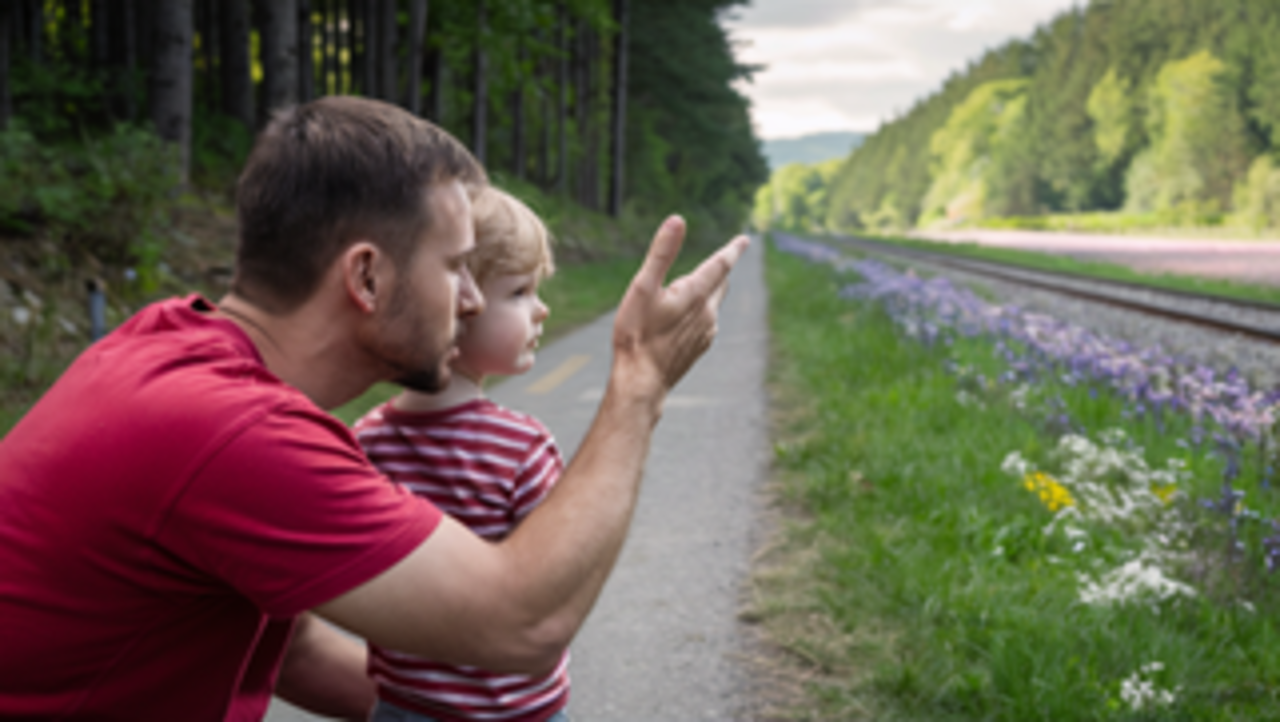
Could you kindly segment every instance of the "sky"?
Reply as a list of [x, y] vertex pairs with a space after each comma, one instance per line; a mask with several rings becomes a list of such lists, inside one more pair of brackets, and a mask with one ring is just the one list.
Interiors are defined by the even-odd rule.
[[752, 117], [761, 139], [789, 138], [820, 131], [873, 131], [882, 123], [908, 110], [915, 101], [938, 89], [950, 73], [1010, 39], [1030, 37], [1036, 27], [1085, 0], [750, 0], [750, 6], [735, 8], [725, 19], [740, 62], [767, 66], [739, 88], [752, 100]]

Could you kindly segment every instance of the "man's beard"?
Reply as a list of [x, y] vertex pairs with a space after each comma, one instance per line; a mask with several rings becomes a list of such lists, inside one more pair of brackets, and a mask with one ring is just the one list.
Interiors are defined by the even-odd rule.
[[394, 380], [395, 383], [407, 389], [427, 394], [435, 394], [441, 392], [447, 387], [449, 380], [441, 365], [437, 363], [433, 368], [426, 370], [412, 371]]
[[[452, 373], [444, 361], [452, 348], [452, 344], [424, 361], [410, 362], [392, 361], [393, 365], [400, 368], [400, 373], [393, 381], [407, 389], [429, 394], [439, 393], [446, 388]], [[421, 328], [425, 325], [416, 316], [408, 302], [406, 282], [402, 279], [393, 292], [388, 312], [388, 325], [407, 325], [412, 328]], [[394, 343], [388, 348], [384, 348], [384, 359], [411, 359], [416, 355], [418, 339], [412, 339], [409, 344]], [[406, 321], [406, 316], [414, 316]]]

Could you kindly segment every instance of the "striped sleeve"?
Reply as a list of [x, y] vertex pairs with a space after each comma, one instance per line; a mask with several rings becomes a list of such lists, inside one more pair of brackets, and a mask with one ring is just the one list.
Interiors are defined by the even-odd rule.
[[518, 521], [522, 519], [542, 502], [558, 480], [563, 470], [563, 461], [553, 438], [544, 430], [517, 471], [513, 484], [512, 495], [512, 510], [514, 520]]

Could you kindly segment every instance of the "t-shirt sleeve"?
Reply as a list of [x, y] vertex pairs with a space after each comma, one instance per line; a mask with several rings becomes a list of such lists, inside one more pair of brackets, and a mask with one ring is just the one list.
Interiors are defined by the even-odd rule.
[[521, 520], [543, 501], [562, 473], [564, 464], [559, 451], [551, 434], [539, 425], [539, 434], [534, 442], [529, 448], [528, 454], [520, 466], [514, 479], [512, 493], [512, 515], [516, 521]]
[[405, 557], [432, 533], [442, 517], [439, 509], [390, 482], [372, 467], [344, 425], [318, 409], [288, 403], [244, 421], [244, 428], [230, 437], [193, 476], [187, 489], [176, 501], [160, 533], [162, 543], [194, 566], [249, 598], [268, 614], [286, 616], [310, 609], [364, 583]]

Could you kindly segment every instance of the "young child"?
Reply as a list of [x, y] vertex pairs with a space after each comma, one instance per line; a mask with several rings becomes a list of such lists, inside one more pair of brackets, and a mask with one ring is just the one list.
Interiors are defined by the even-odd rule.
[[[370, 412], [355, 425], [356, 436], [374, 464], [390, 478], [426, 498], [483, 537], [497, 541], [511, 532], [518, 522], [542, 501], [563, 470], [562, 458], [549, 431], [534, 418], [501, 407], [484, 397], [483, 384], [485, 377], [529, 372], [548, 309], [537, 295], [539, 283], [554, 271], [548, 234], [541, 220], [523, 203], [498, 189], [484, 188], [472, 201], [477, 245], [468, 265], [485, 300], [484, 311], [466, 321], [448, 387], [434, 396], [408, 390]], [[538, 677], [493, 673], [478, 668], [447, 665], [371, 645], [369, 666], [380, 695], [373, 722], [439, 720], [514, 720], [533, 722], [568, 720], [563, 711], [568, 699], [567, 651], [551, 674]]]

